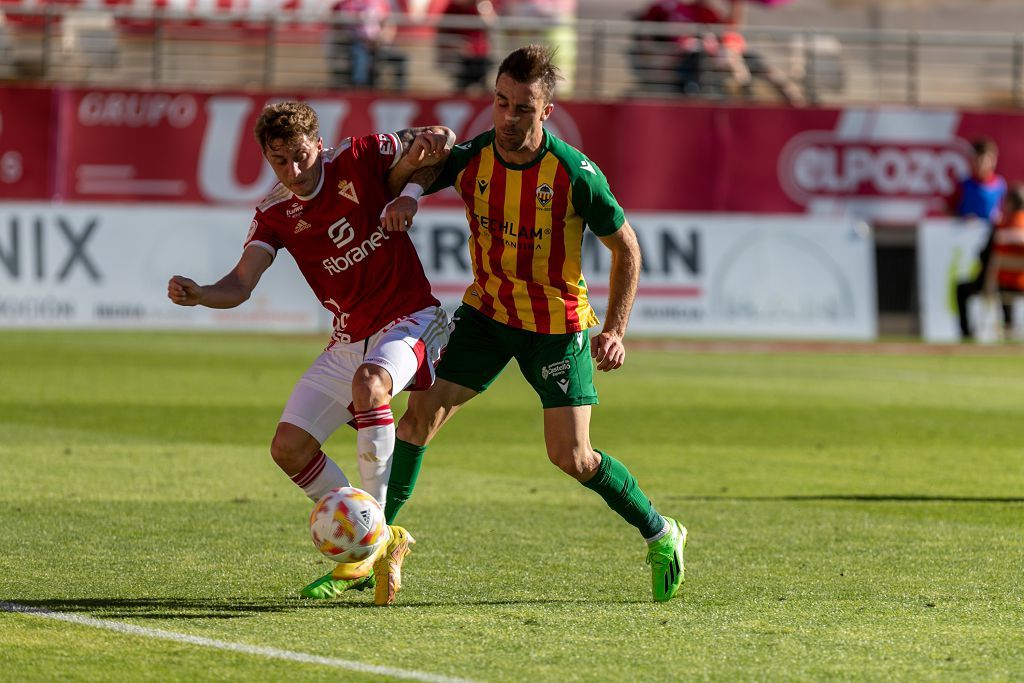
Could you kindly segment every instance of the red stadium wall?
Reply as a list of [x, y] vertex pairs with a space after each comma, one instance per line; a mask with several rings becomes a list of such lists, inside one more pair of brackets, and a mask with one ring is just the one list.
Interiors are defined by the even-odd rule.
[[[630, 210], [798, 213], [847, 209], [868, 219], [910, 222], [941, 211], [942, 197], [952, 191], [954, 177], [965, 170], [969, 139], [982, 134], [993, 136], [1002, 148], [1000, 170], [1009, 180], [1024, 179], [1024, 143], [1016, 133], [1024, 120], [1021, 114], [875, 108], [797, 109], [770, 107], [713, 107], [655, 103], [591, 103], [559, 102], [549, 128], [584, 151], [604, 170], [622, 204]], [[262, 165], [250, 132], [259, 108], [269, 99], [296, 97], [298, 93], [221, 93], [8, 87], [0, 90], [0, 199], [84, 202], [165, 202], [252, 206], [273, 184], [271, 173]], [[326, 143], [350, 135], [438, 122], [452, 126], [462, 140], [490, 127], [488, 100], [324, 95], [305, 98], [320, 111]]]

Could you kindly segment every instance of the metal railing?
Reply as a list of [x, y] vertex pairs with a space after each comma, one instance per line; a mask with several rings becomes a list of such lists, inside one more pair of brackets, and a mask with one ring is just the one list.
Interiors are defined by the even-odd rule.
[[[645, 97], [833, 104], [876, 103], [947, 106], [1021, 107], [1024, 103], [1024, 35], [1017, 33], [967, 33], [885, 30], [816, 30], [762, 27], [743, 29], [742, 40], [718, 27], [589, 20], [559, 23], [507, 18], [487, 27], [475, 18], [455, 17], [419, 22], [397, 18], [395, 41], [377, 51], [374, 87], [426, 95], [489, 89], [500, 57], [527, 41], [556, 44], [567, 81], [558, 94], [563, 98], [606, 100]], [[309, 89], [347, 89], [365, 86], [351, 75], [353, 50], [346, 21], [321, 14], [268, 15], [135, 13], [127, 9], [95, 11], [49, 5], [33, 9], [8, 9], [0, 28], [0, 80], [138, 87]], [[468, 57], [459, 50], [460, 30], [485, 29], [489, 46], [487, 54]]]

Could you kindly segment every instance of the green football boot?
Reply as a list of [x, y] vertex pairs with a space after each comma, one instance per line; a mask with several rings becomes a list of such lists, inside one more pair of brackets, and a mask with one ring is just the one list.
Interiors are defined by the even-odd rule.
[[649, 545], [646, 562], [652, 566], [652, 587], [654, 600], [658, 602], [668, 601], [675, 596], [685, 580], [684, 551], [687, 538], [687, 530], [674, 519], [666, 517], [666, 521], [671, 527], [665, 536]]
[[362, 591], [375, 586], [375, 580], [373, 574], [353, 579], [335, 579], [331, 572], [325, 575], [303, 588], [300, 592], [301, 596], [312, 599], [329, 599], [337, 597], [349, 590], [357, 590]]

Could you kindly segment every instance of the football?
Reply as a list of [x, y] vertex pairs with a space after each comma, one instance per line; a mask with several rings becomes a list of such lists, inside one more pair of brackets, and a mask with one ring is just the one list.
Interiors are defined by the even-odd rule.
[[379, 503], [370, 493], [354, 487], [342, 487], [331, 490], [317, 502], [310, 516], [310, 532], [315, 547], [325, 556], [339, 563], [351, 563], [363, 561], [370, 557], [387, 539], [384, 513]]

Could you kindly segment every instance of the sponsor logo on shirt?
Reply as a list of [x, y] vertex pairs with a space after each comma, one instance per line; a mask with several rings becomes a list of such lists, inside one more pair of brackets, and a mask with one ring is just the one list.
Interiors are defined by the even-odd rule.
[[[322, 265], [328, 273], [339, 274], [347, 270], [354, 265], [365, 260], [386, 241], [390, 239], [390, 235], [383, 228], [379, 227], [366, 239], [350, 248], [340, 256], [324, 259]], [[353, 232], [345, 219], [332, 226], [332, 230], [342, 222], [348, 227], [348, 232], [338, 232], [340, 239], [348, 238], [343, 242], [334, 241], [340, 247], [352, 240]]]
[[380, 153], [382, 156], [393, 156], [395, 153], [395, 147], [393, 139], [390, 135], [380, 134], [375, 137], [377, 137]]
[[481, 195], [485, 192], [488, 186], [488, 181], [483, 178], [477, 178], [477, 184], [478, 190]]
[[343, 217], [328, 227], [328, 236], [337, 248], [342, 248], [354, 239], [354, 230], [346, 218]]
[[596, 171], [589, 161], [590, 160], [584, 159], [580, 162], [580, 169], [590, 173], [596, 175]]
[[296, 224], [294, 231], [295, 235], [311, 227], [311, 224], [304, 220], [300, 219]]
[[301, 215], [303, 211], [304, 206], [298, 202], [294, 202], [286, 211], [286, 216], [290, 218], [296, 217]]

